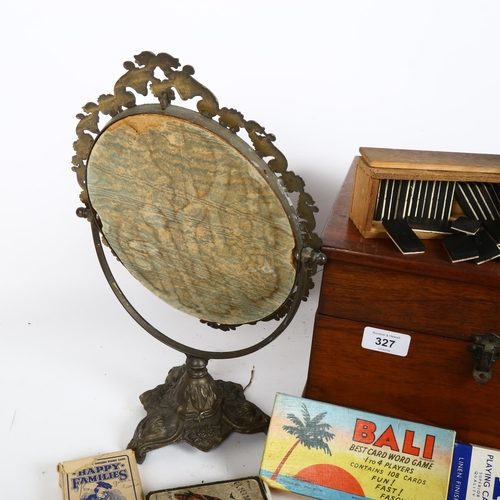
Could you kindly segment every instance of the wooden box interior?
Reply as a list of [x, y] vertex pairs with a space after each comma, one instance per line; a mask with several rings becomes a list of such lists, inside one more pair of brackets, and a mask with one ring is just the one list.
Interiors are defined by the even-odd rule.
[[[385, 149], [381, 148], [360, 148], [361, 156], [357, 157], [352, 199], [350, 206], [350, 217], [356, 227], [365, 238], [384, 238], [388, 237], [380, 221], [374, 220], [374, 213], [380, 181], [384, 179], [395, 180], [414, 180], [500, 183], [500, 155], [492, 155]], [[424, 239], [440, 238], [441, 236], [435, 233], [415, 231], [419, 238]], [[464, 214], [455, 201], [450, 219], [451, 221]]]

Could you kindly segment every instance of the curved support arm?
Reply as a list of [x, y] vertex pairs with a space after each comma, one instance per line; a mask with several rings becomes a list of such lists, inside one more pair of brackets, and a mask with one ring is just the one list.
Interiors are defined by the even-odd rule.
[[93, 238], [99, 262], [106, 278], [117, 299], [136, 322], [156, 339], [176, 350], [188, 355], [206, 359], [226, 359], [240, 357], [253, 353], [272, 342], [288, 327], [296, 313], [305, 293], [308, 279], [308, 266], [306, 262], [312, 258], [307, 249], [303, 249], [303, 254], [299, 260], [297, 275], [295, 282], [296, 290], [291, 306], [286, 315], [277, 328], [268, 336], [261, 341], [247, 348], [238, 350], [221, 352], [217, 351], [202, 351], [177, 342], [161, 332], [152, 325], [134, 308], [118, 285], [109, 266], [101, 240], [101, 234], [98, 225], [92, 216], [88, 219], [91, 225]]

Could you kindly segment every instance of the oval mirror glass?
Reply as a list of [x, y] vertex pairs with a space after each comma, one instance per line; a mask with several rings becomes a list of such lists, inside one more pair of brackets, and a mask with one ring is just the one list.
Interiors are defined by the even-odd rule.
[[140, 107], [132, 112], [114, 119], [98, 137], [90, 154], [87, 169], [87, 188], [90, 202], [98, 217], [104, 239], [120, 261], [139, 282], [171, 306], [205, 321], [227, 324], [251, 323], [267, 317], [282, 306], [291, 293], [296, 279], [297, 228], [293, 228], [293, 218], [290, 214], [290, 202], [280, 188], [276, 177], [261, 158], [239, 137], [211, 120], [184, 108], [169, 107], [168, 112]]

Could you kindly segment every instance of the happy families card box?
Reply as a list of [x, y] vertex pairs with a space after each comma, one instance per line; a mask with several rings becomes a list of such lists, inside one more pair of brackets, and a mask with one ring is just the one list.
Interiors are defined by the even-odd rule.
[[58, 464], [57, 469], [59, 473], [59, 481], [62, 491], [64, 500], [96, 500], [100, 499], [115, 500], [143, 500], [142, 487], [134, 452], [130, 449], [117, 452], [97, 455], [84, 458], [66, 461]]
[[260, 476], [271, 487], [319, 499], [330, 500], [354, 500], [364, 498], [387, 500], [446, 500], [456, 432], [425, 425], [283, 394], [278, 394], [275, 401], [261, 465]]

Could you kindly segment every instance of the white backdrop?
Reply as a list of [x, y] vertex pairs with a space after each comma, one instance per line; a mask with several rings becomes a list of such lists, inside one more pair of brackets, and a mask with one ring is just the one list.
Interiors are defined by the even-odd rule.
[[[215, 93], [221, 106], [234, 107], [277, 136], [276, 144], [288, 158], [290, 169], [302, 176], [319, 209], [318, 232], [322, 229], [346, 171], [360, 146], [500, 153], [499, 96], [500, 4], [494, 0], [342, 1], [255, 0], [251, 2], [199, 0], [133, 2], [109, 0], [77, 2], [63, 1], [4, 0], [0, 6], [1, 94], [1, 167], [0, 196], [2, 237], [0, 275], [0, 420], [2, 496], [35, 499], [60, 498], [55, 469], [57, 462], [124, 448], [143, 414], [137, 395], [161, 382], [170, 367], [183, 362], [183, 357], [142, 332], [116, 301], [102, 275], [94, 253], [88, 224], [74, 216], [80, 190], [70, 167], [77, 115], [84, 104], [111, 90], [124, 69], [121, 64], [142, 51], [166, 52], [195, 67], [195, 77]], [[245, 359], [211, 362], [211, 373], [246, 385], [253, 365], [256, 374], [246, 396], [270, 413], [276, 390], [300, 395], [305, 382], [317, 290], [287, 332], [273, 345]], [[156, 489], [257, 474], [264, 436], [233, 436], [218, 449], [206, 455], [182, 443], [150, 454], [141, 469], [145, 492]], [[196, 321], [189, 323], [170, 310], [161, 313], [165, 330], [206, 332]]]

